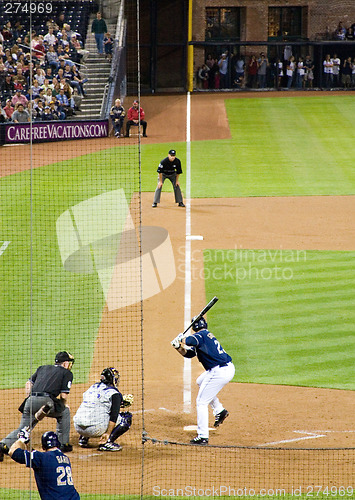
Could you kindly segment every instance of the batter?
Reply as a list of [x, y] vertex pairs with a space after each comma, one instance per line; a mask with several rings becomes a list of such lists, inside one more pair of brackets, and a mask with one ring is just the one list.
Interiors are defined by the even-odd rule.
[[207, 445], [209, 438], [208, 413], [208, 404], [212, 408], [215, 419], [214, 426], [217, 427], [228, 417], [229, 413], [223, 406], [217, 397], [217, 395], [226, 384], [231, 381], [235, 373], [235, 368], [231, 357], [227, 354], [213, 334], [207, 330], [207, 324], [206, 319], [202, 318], [193, 323], [192, 327], [194, 334], [184, 338], [182, 334], [178, 335], [171, 343], [172, 345], [182, 356], [190, 358], [197, 356], [206, 371], [196, 379], [199, 389], [196, 401], [197, 411], [197, 429], [198, 435], [190, 441], [191, 444], [202, 445]]

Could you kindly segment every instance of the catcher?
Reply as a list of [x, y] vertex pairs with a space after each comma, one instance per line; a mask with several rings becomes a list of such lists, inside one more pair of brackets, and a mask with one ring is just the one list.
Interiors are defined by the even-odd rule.
[[73, 419], [75, 429], [80, 434], [79, 441], [79, 446], [85, 448], [89, 447], [89, 438], [100, 438], [98, 449], [100, 451], [108, 451], [113, 452], [122, 450], [121, 446], [115, 442], [117, 438], [129, 430], [132, 420], [132, 414], [129, 412], [120, 412], [121, 407], [129, 407], [133, 402], [133, 394], [122, 395], [117, 388], [120, 376], [118, 371], [114, 367], [104, 368], [101, 374], [99, 382], [92, 385], [83, 395], [83, 401], [79, 407]]

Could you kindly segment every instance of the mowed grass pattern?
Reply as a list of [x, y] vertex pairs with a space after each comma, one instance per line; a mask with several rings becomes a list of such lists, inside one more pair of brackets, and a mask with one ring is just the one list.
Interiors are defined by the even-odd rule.
[[298, 97], [231, 99], [225, 101], [232, 138], [228, 140], [193, 142], [192, 147], [192, 197], [284, 196], [305, 195], [342, 195], [355, 193], [355, 170], [353, 166], [353, 150], [355, 138], [355, 102], [352, 96], [324, 96]]
[[234, 250], [223, 251], [205, 250], [206, 297], [216, 295], [221, 299], [209, 315], [209, 326], [235, 361], [236, 371], [235, 381], [348, 389], [355, 389], [355, 252], [310, 251]]

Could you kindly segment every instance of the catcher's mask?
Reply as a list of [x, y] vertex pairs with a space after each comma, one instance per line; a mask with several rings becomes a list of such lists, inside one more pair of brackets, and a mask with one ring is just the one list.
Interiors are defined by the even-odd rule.
[[104, 369], [101, 373], [100, 380], [101, 382], [107, 385], [111, 385], [115, 387], [119, 386], [118, 385], [120, 376], [118, 370], [112, 367], [109, 367]]
[[[192, 327], [193, 331], [197, 332], [198, 331], [203, 329], [207, 329], [207, 323], [206, 321], [203, 317], [193, 323]], [[195, 318], [191, 318], [193, 319], [191, 321], [193, 322]]]
[[60, 443], [58, 437], [56, 433], [52, 431], [46, 431], [42, 436], [41, 440], [43, 449], [46, 450], [53, 448], [60, 448]]

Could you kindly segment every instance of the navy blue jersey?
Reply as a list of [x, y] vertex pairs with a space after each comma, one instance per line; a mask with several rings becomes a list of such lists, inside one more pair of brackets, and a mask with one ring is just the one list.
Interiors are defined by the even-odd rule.
[[187, 337], [185, 340], [186, 345], [193, 347], [192, 353], [187, 352], [187, 357], [192, 357], [196, 354], [198, 359], [206, 370], [208, 370], [216, 366], [222, 366], [232, 361], [232, 359], [224, 350], [219, 342], [212, 333], [205, 329], [203, 329]]
[[69, 458], [56, 448], [51, 449], [45, 452], [35, 451], [30, 452], [19, 448], [13, 452], [12, 458], [17, 462], [33, 468], [39, 494], [42, 500], [80, 500], [80, 497], [73, 484], [71, 465]]

